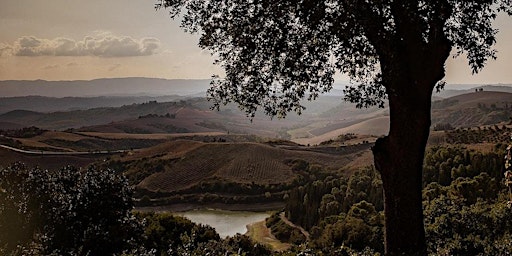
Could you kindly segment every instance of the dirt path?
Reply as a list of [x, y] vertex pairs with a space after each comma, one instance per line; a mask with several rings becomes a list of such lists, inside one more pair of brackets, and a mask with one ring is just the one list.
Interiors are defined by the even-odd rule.
[[285, 217], [285, 213], [283, 212], [282, 211], [279, 215], [280, 219], [288, 225], [295, 228], [299, 229], [301, 232], [306, 238], [306, 240], [309, 240], [310, 234], [300, 226], [295, 225], [295, 224], [290, 221]]
[[270, 247], [274, 251], [284, 251], [290, 248], [292, 244], [283, 243], [277, 239], [271, 233], [270, 229], [266, 227], [265, 221], [258, 222], [247, 225], [247, 232], [245, 235], [249, 236], [252, 240], [256, 242]]

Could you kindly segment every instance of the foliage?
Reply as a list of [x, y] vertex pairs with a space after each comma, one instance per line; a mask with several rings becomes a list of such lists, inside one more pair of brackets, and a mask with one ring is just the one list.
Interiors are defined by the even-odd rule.
[[[223, 104], [235, 102], [252, 118], [260, 106], [267, 115], [283, 117], [290, 111], [301, 113], [305, 108], [300, 101], [304, 99], [311, 100], [332, 89], [334, 74], [338, 71], [349, 76], [352, 83], [344, 91], [346, 100], [356, 103], [358, 107], [384, 106], [384, 99], [389, 98], [390, 114], [390, 131], [388, 136], [377, 140], [373, 150], [376, 167], [382, 175], [386, 198], [386, 254], [425, 254], [424, 224], [421, 209], [421, 168], [430, 125], [431, 95], [434, 88], [440, 89], [444, 86], [445, 62], [453, 50], [466, 55], [473, 72], [477, 72], [483, 68], [488, 59], [497, 58], [492, 48], [496, 41], [496, 30], [491, 26], [500, 10], [512, 15], [512, 2], [507, 0], [475, 1], [455, 0], [433, 1], [393, 1], [389, 0], [371, 1], [286, 1], [158, 0], [157, 8], [169, 8], [171, 17], [175, 18], [182, 14], [182, 27], [192, 33], [197, 32], [201, 34], [199, 45], [214, 52], [226, 73], [223, 79], [214, 76], [208, 94], [217, 109]], [[414, 116], [414, 122], [409, 121]]]
[[[431, 147], [425, 155], [423, 201], [428, 248], [430, 255], [507, 255], [512, 240], [512, 212], [507, 206], [507, 191], [502, 182], [503, 146], [497, 145], [497, 151], [484, 153], [455, 146]], [[330, 177], [312, 182], [291, 192], [285, 210], [292, 221], [307, 228], [312, 236], [307, 248], [313, 252], [329, 255], [345, 246], [356, 252], [368, 248], [377, 253], [383, 253], [383, 211], [381, 179], [373, 168], [367, 168], [355, 173], [348, 179]]]
[[110, 169], [98, 169], [93, 166], [83, 171], [70, 166], [57, 171], [42, 170], [37, 168], [29, 169], [18, 163], [0, 170], [0, 255], [152, 255], [223, 255], [227, 254], [250, 255], [270, 255], [270, 251], [261, 245], [257, 245], [244, 236], [240, 235], [222, 240], [212, 227], [194, 224], [190, 220], [169, 214], [147, 213], [132, 214], [132, 192], [126, 179]]
[[198, 225], [185, 218], [164, 213], [137, 213], [137, 218], [143, 223], [144, 227], [143, 244], [145, 248], [150, 248], [157, 255], [168, 255], [167, 253], [181, 245], [180, 242], [183, 242], [185, 235], [188, 239], [193, 238], [194, 243], [208, 243], [210, 240], [219, 242], [220, 238], [213, 228], [208, 226]]
[[322, 180], [316, 180], [305, 185], [294, 189], [290, 192], [285, 211], [289, 219], [293, 222], [309, 230], [313, 225], [330, 216], [348, 212], [353, 205], [362, 201], [370, 202], [379, 211], [383, 210], [382, 189], [382, 183], [379, 175], [374, 168], [369, 167], [361, 170], [355, 173], [348, 178], [337, 178], [330, 176]]
[[339, 143], [342, 144], [347, 141], [349, 141], [358, 137], [355, 134], [351, 133], [346, 133], [348, 134], [337, 135], [339, 136], [335, 139], [330, 139], [326, 141], [321, 142], [319, 145], [327, 145], [335, 143]]
[[[286, 213], [289, 219], [309, 230], [311, 240], [305, 245], [297, 230], [281, 224], [277, 214], [268, 220], [273, 228], [272, 232], [300, 245], [286, 252], [271, 253], [268, 248], [255, 244], [245, 236], [239, 235], [222, 240], [212, 227], [195, 224], [185, 218], [159, 213], [139, 213], [132, 215], [131, 193], [126, 179], [109, 169], [90, 168], [86, 170], [67, 167], [55, 172], [35, 168], [29, 169], [19, 163], [0, 170], [0, 253], [4, 255], [111, 255], [115, 254], [132, 255], [363, 255], [378, 255], [383, 252], [383, 219], [382, 185], [378, 173], [372, 167], [364, 168], [347, 178], [323, 177], [292, 190], [287, 200]], [[425, 157], [423, 201], [428, 252], [432, 255], [507, 255], [512, 242], [512, 212], [507, 205], [508, 195], [502, 182], [501, 163], [503, 156], [502, 151], [483, 153], [459, 147], [437, 147], [430, 148]], [[299, 169], [308, 168], [302, 161], [295, 161]], [[497, 150], [502, 150], [502, 146], [497, 145]]]
[[336, 248], [345, 245], [357, 250], [362, 250], [366, 247], [370, 247], [377, 251], [383, 252], [382, 236], [383, 232], [383, 212], [382, 183], [378, 174], [374, 168], [369, 167], [360, 170], [347, 178], [341, 178], [327, 177], [322, 180], [317, 180], [293, 190], [290, 193], [285, 210], [288, 218], [293, 222], [309, 230], [311, 235], [310, 248], [322, 251], [324, 253], [331, 252]]
[[36, 168], [28, 169], [21, 164], [14, 164], [0, 171], [0, 246], [5, 254], [22, 255], [29, 253], [39, 254], [78, 255], [109, 255], [120, 252], [133, 246], [139, 226], [131, 214], [132, 206], [131, 191], [125, 178], [108, 169], [98, 169], [91, 167], [86, 170], [81, 170], [71, 167], [67, 167], [55, 172]]
[[[498, 198], [495, 193], [493, 198], [478, 197], [477, 200], [472, 199], [472, 194], [457, 193], [459, 184], [453, 184], [448, 187], [442, 187], [439, 191], [439, 195], [432, 199], [424, 201], [425, 209], [425, 217], [427, 240], [429, 243], [430, 254], [435, 255], [509, 255], [512, 235], [510, 231], [512, 226], [512, 212], [507, 205], [506, 196], [502, 193]], [[474, 179], [472, 183], [480, 183]], [[480, 184], [480, 186], [485, 186], [485, 184]]]
[[185, 218], [165, 213], [138, 213], [137, 218], [144, 224], [143, 247], [150, 251], [155, 255], [162, 256], [174, 256], [195, 255], [199, 256], [206, 255], [270, 255], [271, 253], [268, 249], [251, 241], [248, 237], [241, 235], [221, 239], [214, 229], [208, 226], [196, 224]]
[[435, 125], [434, 124], [433, 130], [436, 131], [441, 131], [452, 130], [455, 128], [449, 123], [439, 123]]
[[21, 129], [4, 130], [0, 130], [0, 135], [16, 138], [30, 138], [43, 134], [46, 130], [33, 126], [29, 127], [25, 127]]
[[435, 146], [426, 152], [425, 156], [423, 172], [423, 182], [425, 186], [432, 182], [436, 182], [444, 186], [448, 186], [455, 180], [460, 177], [472, 177], [476, 176], [482, 172], [486, 172], [486, 174], [496, 179], [501, 179], [503, 166], [502, 160], [504, 156], [504, 149], [496, 152], [482, 153], [474, 150], [470, 150], [460, 147], [447, 147]]
[[304, 236], [299, 228], [290, 226], [281, 219], [279, 215], [282, 212], [279, 212], [272, 215], [266, 219], [266, 226], [270, 229], [272, 233], [276, 238], [282, 242], [284, 242], [299, 245], [306, 241], [306, 237]]
[[475, 129], [468, 128], [462, 129], [457, 129], [449, 131], [446, 131], [447, 143], [454, 144], [473, 144], [486, 142], [495, 143], [508, 143], [510, 140], [510, 135], [512, 132], [512, 128], [505, 126], [500, 127], [496, 125], [490, 126], [479, 127]]
[[[284, 116], [288, 110], [300, 112], [304, 107], [299, 103], [302, 98], [314, 99], [321, 93], [331, 89], [335, 70], [345, 73], [357, 84], [348, 88], [346, 98], [363, 106], [382, 105], [385, 97], [386, 76], [391, 72], [384, 70], [394, 51], [418, 50], [415, 59], [427, 58], [427, 54], [437, 54], [436, 50], [455, 48], [458, 55], [466, 53], [473, 72], [480, 70], [488, 59], [497, 57], [492, 47], [495, 43], [496, 31], [491, 24], [499, 11], [511, 12], [510, 2], [498, 0], [481, 2], [453, 0], [447, 1], [414, 1], [395, 4], [391, 1], [379, 1], [370, 3], [362, 1], [333, 3], [328, 1], [283, 1], [276, 3], [265, 1], [236, 1], [166, 0], [157, 2], [157, 8], [168, 8], [173, 19], [182, 14], [182, 26], [186, 31], [201, 33], [199, 46], [217, 53], [218, 61], [226, 71], [226, 78], [220, 81], [214, 80], [209, 93], [217, 106], [221, 103], [236, 102], [250, 114], [254, 115], [258, 105], [262, 106], [267, 114]], [[431, 65], [443, 65], [446, 55], [440, 63]]]

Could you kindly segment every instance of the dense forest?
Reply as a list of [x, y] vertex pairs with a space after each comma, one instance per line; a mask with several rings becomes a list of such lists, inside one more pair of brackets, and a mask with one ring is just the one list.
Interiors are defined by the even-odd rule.
[[[498, 144], [492, 152], [484, 153], [457, 146], [438, 146], [430, 148], [425, 155], [423, 201], [428, 248], [431, 255], [506, 255], [512, 242], [512, 211], [507, 203], [509, 195], [503, 181], [503, 171], [504, 145]], [[328, 256], [342, 247], [348, 247], [357, 251], [364, 251], [372, 253], [383, 253], [383, 208], [382, 185], [379, 175], [371, 166], [357, 172], [348, 178], [329, 176], [294, 189], [290, 194], [284, 211], [290, 220], [308, 230], [310, 234], [308, 247]], [[295, 240], [300, 244], [304, 240]], [[272, 227], [273, 223], [266, 223]]]

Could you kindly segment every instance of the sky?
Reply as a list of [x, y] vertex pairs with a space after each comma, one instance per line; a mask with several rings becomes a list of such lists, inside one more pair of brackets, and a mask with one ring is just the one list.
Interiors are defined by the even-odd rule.
[[[214, 59], [209, 52], [202, 50], [197, 46], [198, 36], [185, 33], [179, 26], [178, 22], [170, 19], [167, 10], [155, 10], [154, 5], [157, 1], [151, 0], [0, 0], [0, 80], [87, 80], [99, 78], [130, 77], [151, 77], [173, 79], [208, 79], [214, 74], [223, 74], [222, 68], [212, 64]], [[498, 59], [488, 63], [485, 69], [476, 75], [472, 75], [463, 57], [449, 59], [446, 65], [447, 73], [445, 79], [449, 84], [483, 84], [512, 83], [512, 17], [500, 16], [494, 24], [499, 30], [496, 48], [498, 52]], [[346, 80], [344, 76], [338, 74], [337, 81]]]

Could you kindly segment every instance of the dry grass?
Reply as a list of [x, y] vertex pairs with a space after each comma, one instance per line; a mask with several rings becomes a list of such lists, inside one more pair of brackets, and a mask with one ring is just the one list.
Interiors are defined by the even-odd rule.
[[153, 191], [174, 191], [187, 188], [207, 179], [215, 177], [238, 183], [273, 184], [281, 184], [290, 182], [296, 177], [290, 167], [282, 162], [286, 155], [284, 150], [262, 144], [252, 143], [206, 143], [198, 144], [194, 142], [195, 146], [191, 147], [182, 146], [190, 151], [183, 152], [180, 160], [170, 166], [166, 166], [165, 171], [156, 173], [143, 180], [138, 186]]
[[373, 163], [373, 154], [370, 149], [356, 154], [352, 161], [345, 167], [350, 170], [354, 170], [374, 164]]
[[467, 149], [472, 150], [473, 150], [484, 153], [488, 153], [493, 152], [495, 145], [495, 143], [479, 143], [477, 144], [470, 144], [464, 145]]
[[171, 137], [195, 136], [214, 136], [225, 135], [225, 133], [219, 132], [192, 133], [187, 133], [157, 134], [140, 134], [118, 133], [112, 133], [90, 132], [80, 132], [77, 134], [82, 134], [82, 135], [101, 138], [108, 139], [151, 139], [156, 140], [167, 139]]
[[90, 164], [101, 160], [105, 158], [105, 156], [99, 155], [68, 156], [66, 155], [28, 155], [14, 152], [8, 149], [0, 148], [0, 167], [5, 167], [10, 164], [16, 162], [21, 162], [25, 164], [29, 167], [38, 167], [43, 169], [58, 170], [67, 165], [72, 165], [76, 167], [85, 167]]
[[49, 149], [59, 150], [68, 151], [68, 149], [57, 147], [51, 146], [47, 144], [40, 141], [34, 140], [32, 139], [20, 138], [16, 140], [19, 141], [25, 147], [27, 147], [35, 149], [39, 148]]
[[271, 233], [270, 229], [266, 227], [265, 221], [261, 221], [247, 225], [248, 230], [246, 234], [248, 236], [254, 241], [261, 244], [268, 246], [274, 251], [283, 251], [288, 250], [291, 246], [291, 244], [283, 243], [274, 237]]
[[72, 133], [55, 131], [47, 131], [40, 135], [30, 138], [17, 138], [17, 140], [22, 143], [23, 146], [35, 149], [40, 148], [45, 150], [66, 151], [75, 151], [69, 148], [55, 146], [45, 143], [46, 140], [59, 140], [68, 141], [72, 143], [88, 138], [81, 135], [76, 134]]
[[362, 135], [373, 135], [378, 136], [382, 135], [387, 134], [389, 127], [389, 117], [385, 116], [381, 116], [383, 117], [378, 117], [355, 124], [347, 127], [328, 132], [321, 135], [309, 138], [295, 139], [291, 140], [297, 143], [304, 145], [317, 145], [324, 141], [332, 139], [336, 139], [340, 135], [350, 133]]
[[153, 147], [136, 150], [118, 160], [126, 161], [130, 161], [140, 159], [145, 157], [149, 158], [153, 157], [157, 155], [161, 155], [160, 158], [165, 160], [178, 158], [195, 149], [205, 144], [204, 143], [195, 141], [181, 140], [174, 141], [166, 142], [160, 144]]
[[53, 131], [48, 131], [40, 135], [33, 138], [32, 137], [33, 140], [42, 141], [49, 139], [57, 139], [75, 142], [87, 138], [82, 135], [74, 133], [65, 132]]
[[47, 131], [40, 135], [30, 138], [16, 138], [17, 141], [21, 142], [23, 146], [31, 148], [44, 148], [45, 150], [52, 149], [58, 151], [74, 151], [67, 148], [59, 147], [50, 145], [44, 142], [45, 140], [54, 139], [62, 140], [66, 141], [75, 142], [87, 137], [71, 133], [54, 131]]
[[[368, 164], [367, 154], [361, 153], [367, 150], [359, 146], [354, 153], [341, 151], [325, 152], [313, 152], [311, 148], [293, 147], [275, 147], [258, 143], [208, 143], [188, 141], [183, 140], [159, 145], [155, 147], [134, 152], [134, 154], [116, 158], [122, 162], [145, 157], [158, 164], [158, 159], [172, 159], [171, 163], [167, 161], [162, 171], [157, 172], [145, 178], [139, 183], [137, 187], [153, 191], [170, 192], [189, 188], [201, 182], [216, 179], [236, 183], [264, 185], [285, 184], [292, 182], [297, 177], [298, 173], [294, 172], [289, 161], [299, 159], [309, 162], [310, 164], [322, 166], [325, 171], [336, 172], [346, 168], [355, 158], [363, 158], [348, 168], [358, 168]], [[151, 165], [145, 168], [156, 168]]]

